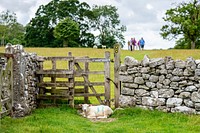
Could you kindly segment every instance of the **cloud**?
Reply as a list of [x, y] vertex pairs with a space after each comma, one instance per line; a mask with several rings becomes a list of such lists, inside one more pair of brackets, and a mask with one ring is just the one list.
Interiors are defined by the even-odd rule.
[[[175, 6], [179, 3], [184, 1], [187, 2], [191, 0], [176, 0], [174, 3], [174, 0], [78, 0], [81, 2], [85, 2], [89, 4], [91, 6], [95, 4], [96, 5], [113, 5], [117, 7], [120, 20], [121, 20], [121, 24], [125, 25], [127, 27], [127, 31], [124, 34], [126, 41], [127, 42], [131, 37], [135, 37], [137, 40], [144, 36], [146, 43], [145, 49], [158, 49], [162, 48], [165, 49], [175, 46], [174, 41], [168, 42], [170, 41], [163, 40], [161, 36], [159, 34], [161, 28], [165, 23], [162, 18], [165, 14], [166, 10], [171, 8]], [[21, 24], [25, 25], [33, 18], [35, 13], [41, 4], [45, 5], [51, 1], [52, 0], [1, 0], [0, 5], [0, 11], [5, 10], [7, 9], [16, 13], [17, 14], [18, 22], [23, 23]]]

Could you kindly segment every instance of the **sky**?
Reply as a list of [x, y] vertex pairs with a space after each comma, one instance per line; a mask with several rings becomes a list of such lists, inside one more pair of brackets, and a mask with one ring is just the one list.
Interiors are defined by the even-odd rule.
[[[171, 48], [175, 46], [175, 40], [170, 41], [162, 39], [160, 35], [160, 28], [167, 23], [162, 19], [165, 15], [166, 10], [176, 6], [178, 3], [191, 1], [189, 0], [78, 0], [81, 2], [85, 2], [89, 4], [90, 6], [97, 5], [113, 5], [117, 7], [120, 21], [121, 21], [121, 24], [126, 26], [127, 30], [123, 35], [124, 35], [126, 43], [124, 49], [127, 49], [127, 44], [128, 40], [132, 37], [136, 38], [136, 42], [137, 41], [142, 37], [144, 38], [145, 42], [145, 49], [166, 49]], [[24, 25], [25, 25], [34, 17], [35, 13], [41, 4], [45, 5], [51, 1], [52, 0], [0, 0], [0, 12], [3, 11], [8, 10], [12, 11], [16, 13], [18, 22]]]

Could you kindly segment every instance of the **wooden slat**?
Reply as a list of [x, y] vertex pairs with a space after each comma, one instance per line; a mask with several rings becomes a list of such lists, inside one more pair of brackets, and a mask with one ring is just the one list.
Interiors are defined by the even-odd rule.
[[[75, 97], [81, 97], [85, 96], [90, 97], [96, 97], [99, 96], [97, 97], [104, 96], [105, 96], [105, 93], [92, 94], [88, 93], [83, 93], [79, 94], [75, 94]], [[101, 102], [100, 101], [100, 103], [101, 103]]]
[[67, 57], [59, 56], [61, 57], [57, 56], [59, 57], [39, 57], [38, 56], [37, 61], [41, 61], [45, 62], [43, 61], [54, 60], [65, 61], [69, 61], [74, 59], [74, 57]]
[[75, 84], [75, 86], [85, 86], [83, 85], [90, 86], [104, 86], [106, 84], [103, 82], [90, 82], [90, 83], [89, 85], [86, 81], [86, 83], [83, 81], [76, 81]]
[[102, 58], [77, 58], [76, 56], [75, 61], [75, 63], [82, 62], [110, 62], [110, 59]]
[[69, 92], [69, 90], [67, 89], [45, 89], [45, 92], [48, 93], [61, 94], [68, 94]]
[[62, 75], [67, 74], [72, 75], [73, 74], [73, 70], [63, 70], [59, 69], [61, 70], [58, 69], [56, 70], [40, 70], [35, 73], [39, 75], [41, 74], [44, 75], [50, 74], [48, 75]]
[[38, 94], [37, 99], [44, 99], [42, 100], [48, 99], [52, 99], [50, 100], [57, 99], [63, 99], [61, 100], [67, 99], [65, 100], [70, 99], [72, 99], [72, 96], [66, 95], [39, 95]]
[[78, 77], [82, 76], [83, 75], [92, 75], [90, 74], [97, 75], [104, 75], [105, 73], [105, 71], [93, 71], [85, 72], [82, 70], [78, 70], [80, 71], [75, 71], [75, 76]]
[[48, 60], [57, 60], [62, 61], [60, 60], [65, 61], [71, 61], [75, 58], [73, 57], [68, 57], [70, 56], [66, 57], [60, 56], [61, 57], [57, 56], [59, 57], [46, 57], [43, 59]]
[[37, 75], [42, 75], [44, 77], [50, 77], [63, 78], [70, 78], [75, 77], [71, 74], [39, 74]]
[[75, 93], [84, 93], [85, 91], [85, 89], [84, 88], [80, 89], [82, 88], [75, 88], [74, 91], [75, 89]]
[[37, 84], [39, 88], [40, 87], [73, 87], [74, 85], [74, 83], [67, 83], [69, 82], [66, 83], [62, 82], [64, 83], [59, 82], [61, 83], [55, 82], [57, 83], [46, 82], [42, 82], [44, 83], [39, 83]]

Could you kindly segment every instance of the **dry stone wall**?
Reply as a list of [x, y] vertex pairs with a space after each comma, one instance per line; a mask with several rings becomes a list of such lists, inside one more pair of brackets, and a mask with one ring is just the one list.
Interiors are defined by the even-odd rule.
[[167, 112], [182, 112], [188, 114], [200, 114], [200, 60], [195, 60], [191, 57], [187, 58], [186, 61], [178, 60], [174, 60], [170, 57], [150, 59], [146, 54], [141, 62], [129, 56], [125, 57], [124, 63], [125, 64], [121, 65], [119, 74], [120, 74], [119, 80], [122, 82], [122, 86], [121, 93], [119, 100], [120, 101], [119, 105], [122, 107], [133, 106], [140, 107], [153, 110], [154, 109], [161, 110]]
[[37, 70], [39, 65], [38, 64], [37, 59], [36, 61], [37, 55], [34, 53], [28, 53], [24, 51], [22, 46], [20, 45], [14, 45], [8, 44], [5, 49], [6, 53], [10, 53], [14, 55], [13, 64], [13, 106], [13, 117], [22, 117], [31, 113], [32, 110], [36, 108], [37, 105], [36, 100], [36, 96], [38, 92], [37, 85], [36, 87], [37, 79], [35, 73]]

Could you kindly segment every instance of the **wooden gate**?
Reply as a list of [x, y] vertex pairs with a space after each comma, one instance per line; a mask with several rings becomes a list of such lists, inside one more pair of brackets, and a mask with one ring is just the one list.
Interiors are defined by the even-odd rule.
[[[44, 102], [50, 100], [50, 105], [55, 104], [56, 104], [59, 99], [63, 101], [64, 99], [68, 102], [71, 107], [74, 107], [74, 101], [76, 97], [84, 97], [84, 103], [88, 103], [89, 101], [89, 97], [94, 97], [98, 100], [99, 104], [105, 104], [110, 106], [110, 81], [107, 79], [110, 79], [110, 54], [109, 52], [105, 52], [105, 58], [100, 58], [78, 57], [73, 57], [71, 52], [68, 55], [68, 57], [42, 57], [38, 60], [40, 65], [39, 69], [37, 73], [39, 80], [38, 86], [39, 88], [39, 95], [37, 96], [40, 105], [45, 105], [49, 102]], [[91, 63], [101, 63], [105, 64], [103, 70], [101, 70], [91, 71], [89, 65]], [[103, 81], [99, 82], [95, 82], [89, 79], [90, 75], [103, 75], [104, 77]], [[61, 69], [57, 67], [59, 61], [65, 61], [60, 64], [67, 66], [65, 68]], [[51, 64], [51, 68], [45, 69], [44, 65], [46, 61], [50, 61], [47, 63]], [[104, 91], [100, 93], [98, 90], [99, 86], [104, 89]], [[83, 80], [78, 79], [81, 77]]]
[[0, 53], [0, 94], [1, 98], [0, 105], [0, 118], [9, 114], [12, 114], [12, 110], [13, 94], [13, 59], [13, 55], [11, 54]]

